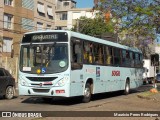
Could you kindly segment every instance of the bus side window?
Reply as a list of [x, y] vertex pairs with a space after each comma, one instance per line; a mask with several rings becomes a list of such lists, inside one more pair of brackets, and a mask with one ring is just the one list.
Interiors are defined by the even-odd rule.
[[100, 60], [99, 56], [100, 50], [99, 46], [96, 42], [94, 45], [94, 62], [97, 64], [99, 64]]
[[116, 66], [120, 66], [121, 62], [121, 50], [117, 48], [114, 48], [114, 65]]
[[143, 67], [143, 58], [141, 53], [140, 56], [140, 67]]
[[138, 63], [139, 59], [138, 53], [136, 53], [135, 56], [135, 67], [138, 67]]
[[110, 65], [111, 63], [111, 56], [109, 51], [109, 47], [107, 45], [105, 48], [105, 56], [106, 60], [105, 60], [107, 65]]
[[80, 41], [80, 40], [75, 41], [77, 40], [72, 40], [71, 47], [71, 62], [76, 63], [82, 63], [82, 54], [81, 49], [82, 45]]
[[131, 62], [130, 58], [129, 51], [126, 51], [126, 66], [130, 66], [131, 63], [129, 62]]
[[126, 66], [126, 50], [122, 50], [122, 66]]
[[84, 42], [83, 47], [83, 59], [84, 63], [88, 63], [89, 61], [89, 52], [88, 54], [89, 50], [88, 45], [89, 47], [88, 42]]
[[100, 45], [99, 46], [98, 55], [99, 55], [98, 59], [99, 57], [98, 62], [99, 64], [103, 64], [104, 60], [103, 61], [104, 56], [103, 58], [104, 54], [103, 56], [103, 47], [104, 46]]
[[132, 57], [133, 55], [132, 59], [133, 57], [132, 64], [133, 62], [133, 67], [135, 67], [135, 53], [133, 51]]
[[133, 56], [133, 52], [129, 52], [131, 64], [131, 67], [134, 67], [134, 63]]
[[89, 63], [93, 63], [93, 43], [90, 42], [88, 48], [89, 46]]

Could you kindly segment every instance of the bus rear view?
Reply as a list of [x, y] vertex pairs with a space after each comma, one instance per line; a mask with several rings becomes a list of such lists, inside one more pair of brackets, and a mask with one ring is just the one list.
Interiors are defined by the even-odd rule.
[[50, 96], [65, 96], [65, 97], [69, 96], [68, 88], [69, 82], [69, 71], [68, 42], [68, 34], [65, 32], [35, 32], [32, 33], [26, 34], [23, 37], [20, 50], [20, 54], [19, 73], [19, 95]]

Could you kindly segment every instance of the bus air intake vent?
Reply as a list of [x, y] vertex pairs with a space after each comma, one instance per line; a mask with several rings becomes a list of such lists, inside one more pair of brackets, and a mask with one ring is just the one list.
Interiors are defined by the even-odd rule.
[[40, 82], [47, 81], [52, 81], [56, 79], [58, 77], [26, 77], [31, 81], [38, 81], [36, 82], [42, 81]]
[[49, 89], [33, 89], [34, 92], [39, 92], [48, 93], [49, 91]]

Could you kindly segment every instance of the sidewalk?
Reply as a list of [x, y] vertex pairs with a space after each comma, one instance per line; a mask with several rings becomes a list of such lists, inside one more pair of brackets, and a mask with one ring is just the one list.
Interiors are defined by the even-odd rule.
[[[139, 98], [150, 100], [159, 102], [160, 100], [160, 86], [158, 85], [156, 89], [157, 89], [158, 93], [152, 93], [151, 91], [147, 91], [139, 93], [137, 96]], [[153, 88], [154, 88], [154, 87], [153, 86]], [[151, 89], [152, 89], [152, 88], [151, 87]]]

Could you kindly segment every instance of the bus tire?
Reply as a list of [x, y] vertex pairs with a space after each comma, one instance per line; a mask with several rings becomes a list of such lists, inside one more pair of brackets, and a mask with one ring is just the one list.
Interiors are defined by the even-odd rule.
[[88, 82], [85, 86], [85, 88], [83, 97], [82, 102], [86, 103], [90, 102], [91, 98], [91, 86]]
[[12, 99], [14, 96], [14, 87], [10, 86], [7, 86], [5, 93], [5, 98], [8, 99]]
[[127, 95], [129, 94], [130, 90], [130, 85], [129, 80], [127, 80], [125, 85], [124, 94]]

